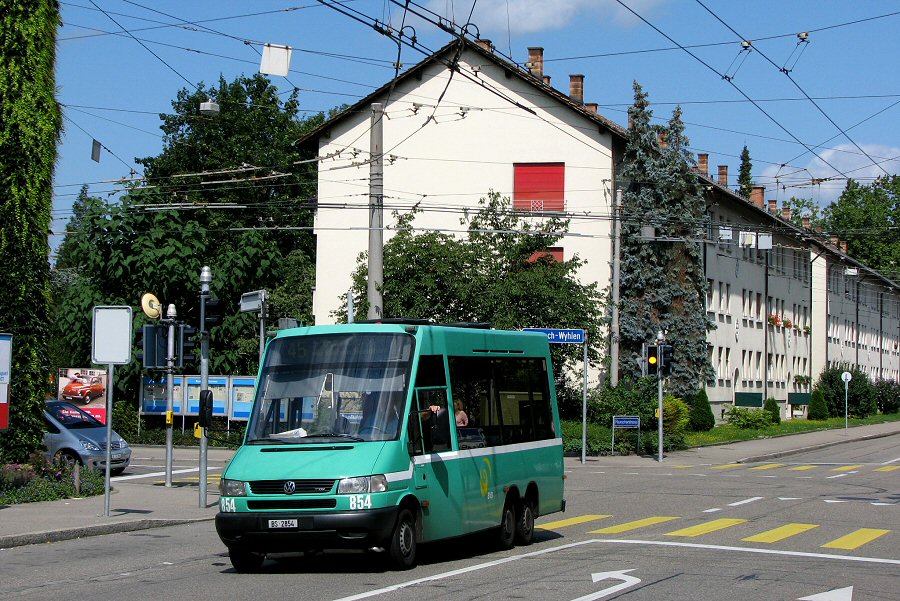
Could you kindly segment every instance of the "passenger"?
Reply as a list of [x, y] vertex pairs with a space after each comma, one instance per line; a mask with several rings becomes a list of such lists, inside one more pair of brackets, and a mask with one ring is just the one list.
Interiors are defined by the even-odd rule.
[[458, 399], [454, 401], [455, 415], [456, 423], [457, 427], [464, 427], [468, 426], [469, 421], [463, 405], [461, 400]]

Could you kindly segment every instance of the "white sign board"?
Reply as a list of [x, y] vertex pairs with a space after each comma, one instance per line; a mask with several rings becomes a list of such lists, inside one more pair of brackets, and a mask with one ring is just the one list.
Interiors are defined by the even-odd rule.
[[132, 310], [130, 306], [96, 306], [93, 311], [92, 348], [92, 362], [99, 364], [128, 364], [131, 360], [132, 334]]
[[11, 354], [12, 336], [9, 334], [0, 334], [0, 384], [9, 384], [11, 377]]
[[852, 376], [850, 372], [846, 371], [842, 373], [841, 377], [844, 382], [850, 382], [852, 378]]

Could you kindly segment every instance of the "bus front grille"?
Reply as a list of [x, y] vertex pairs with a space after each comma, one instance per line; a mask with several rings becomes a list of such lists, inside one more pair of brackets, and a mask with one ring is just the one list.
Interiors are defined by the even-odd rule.
[[[331, 492], [334, 486], [335, 479], [299, 479], [297, 480], [268, 480], [250, 481], [249, 484], [251, 493], [256, 495], [309, 494], [325, 494]], [[293, 490], [290, 493], [286, 487], [287, 482], [294, 482]]]
[[274, 500], [251, 500], [247, 502], [248, 509], [253, 510], [274, 510], [297, 509], [332, 509], [336, 507], [336, 499], [276, 499]]

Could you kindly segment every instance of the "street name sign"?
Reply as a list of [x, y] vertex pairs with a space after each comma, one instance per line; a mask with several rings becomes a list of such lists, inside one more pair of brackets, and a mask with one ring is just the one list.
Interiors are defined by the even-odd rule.
[[585, 344], [585, 331], [582, 329], [567, 329], [545, 328], [524, 328], [524, 331], [539, 332], [546, 334], [549, 342], [560, 344], [566, 343], [573, 344]]

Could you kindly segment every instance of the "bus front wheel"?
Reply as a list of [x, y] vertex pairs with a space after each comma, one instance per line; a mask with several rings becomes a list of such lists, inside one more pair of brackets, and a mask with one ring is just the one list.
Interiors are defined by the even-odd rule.
[[402, 570], [410, 569], [415, 566], [417, 549], [415, 520], [411, 512], [407, 509], [403, 509], [400, 513], [393, 533], [389, 550], [391, 564], [395, 567]]
[[506, 550], [512, 548], [515, 542], [516, 530], [516, 526], [515, 505], [508, 499], [507, 499], [502, 512], [500, 525], [498, 542], [499, 546], [502, 550]]
[[233, 567], [238, 573], [250, 573], [258, 571], [262, 564], [265, 558], [263, 554], [251, 552], [235, 548], [229, 548], [229, 557]]

